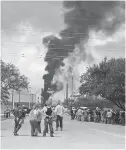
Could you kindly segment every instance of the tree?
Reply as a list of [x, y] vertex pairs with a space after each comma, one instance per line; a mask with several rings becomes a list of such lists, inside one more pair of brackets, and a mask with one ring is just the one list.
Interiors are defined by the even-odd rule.
[[9, 100], [9, 95], [10, 95], [8, 91], [7, 92], [7, 88], [6, 90], [3, 86], [1, 89], [1, 98], [3, 102], [6, 102], [8, 98]]
[[14, 65], [10, 63], [6, 63], [2, 61], [1, 62], [1, 98], [2, 100], [9, 99], [9, 90], [13, 89], [14, 90], [18, 90], [22, 88], [23, 89], [28, 89], [29, 81], [28, 83], [28, 78], [23, 75], [20, 75], [20, 73], [19, 69], [17, 69]]
[[112, 59], [108, 60], [105, 58], [104, 60], [97, 65], [93, 65], [92, 67], [87, 68], [87, 72], [81, 76], [81, 82], [82, 84], [80, 88], [80, 93], [83, 94], [93, 94], [103, 96], [101, 97], [105, 98], [113, 103], [123, 110], [125, 110], [125, 59], [121, 58], [117, 59]]

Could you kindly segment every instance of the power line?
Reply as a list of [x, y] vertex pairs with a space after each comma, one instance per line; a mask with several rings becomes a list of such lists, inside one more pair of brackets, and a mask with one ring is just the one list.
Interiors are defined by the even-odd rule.
[[[89, 35], [89, 36], [88, 40], [93, 39], [102, 39], [99, 37], [94, 37], [96, 38], [90, 37], [90, 35], [88, 33], [67, 33], [70, 34], [79, 35], [79, 34], [82, 35]], [[80, 39], [84, 39], [84, 37], [80, 37], [72, 36], [67, 36], [66, 34], [66, 38], [73, 38]], [[22, 43], [20, 42], [14, 42], [17, 43]], [[66, 33], [68, 32], [62, 32], [64, 33], [68, 34]], [[25, 34], [24, 33], [24, 35], [25, 35]], [[97, 33], [97, 35], [98, 35], [98, 34]], [[100, 34], [99, 33], [99, 35], [100, 35]], [[32, 34], [32, 36], [33, 36], [33, 35]], [[46, 37], [46, 36], [45, 35], [45, 37]], [[51, 39], [50, 38], [50, 40], [51, 40]], [[61, 38], [61, 40], [62, 40], [62, 39]], [[4, 41], [3, 40], [3, 42], [4, 42]], [[6, 41], [6, 43], [7, 43], [7, 42]], [[8, 43], [9, 43], [9, 42], [8, 41]], [[52, 45], [52, 44], [51, 43], [51, 45]]]
[[[21, 32], [22, 31], [29, 31], [33, 32], [33, 30], [23, 29], [11, 28], [11, 31], [12, 30]], [[62, 31], [68, 28], [66, 28], [62, 30], [61, 29], [60, 33], [66, 33], [71, 34], [69, 33], [74, 34], [90, 34], [88, 33], [83, 33], [75, 32], [77, 33], [70, 32], [66, 32]], [[39, 31], [35, 33], [33, 34], [34, 33], [30, 34], [32, 33], [29, 34], [34, 36], [39, 34], [36, 34], [40, 32], [41, 31]], [[5, 31], [9, 31], [10, 29], [4, 29], [0, 31], [2, 32], [1, 33]], [[75, 19], [80, 20], [90, 20], [88, 19], [80, 19], [76, 18]], [[82, 25], [85, 26], [96, 26], [94, 25]], [[121, 31], [116, 31], [116, 33], [119, 33], [123, 31]], [[49, 32], [43, 32], [43, 34], [46, 33], [51, 33]], [[25, 35], [27, 34], [20, 33], [22, 36], [22, 34]], [[75, 18], [69, 18], [69, 19], [73, 19]], [[38, 28], [36, 29], [40, 29], [42, 28]], [[53, 33], [51, 34], [49, 35], [53, 35]], [[49, 36], [48, 34], [47, 36]], [[55, 34], [56, 33], [54, 33], [54, 34]], [[97, 34], [98, 36], [98, 33]], [[99, 34], [100, 34], [100, 33], [99, 32]]]
[[[93, 18], [75, 18], [74, 16], [73, 18], [67, 18], [69, 20], [71, 19], [73, 20], [73, 19], [76, 19], [76, 20], [96, 20], [96, 19]], [[97, 20], [98, 20], [98, 19]]]
[[[68, 56], [54, 56], [56, 57], [50, 56], [44, 56], [46, 57], [41, 56], [40, 57], [36, 57], [34, 58], [39, 58], [50, 59], [48, 58], [53, 59], [57, 59], [66, 58]], [[13, 54], [11, 55], [7, 55], [11, 57], [13, 56], [16, 57], [19, 55]], [[19, 56], [25, 58], [28, 56], [21, 55], [23, 56]]]
[[[57, 48], [51, 48], [54, 49], [60, 49], [67, 50], [69, 53], [69, 50], [71, 50], [73, 53], [74, 49], [70, 49]], [[13, 55], [20, 56], [18, 54], [14, 53], [7, 53], [7, 55]], [[22, 57], [25, 57], [29, 54], [21, 54]], [[117, 49], [106, 49], [110, 51], [112, 51]], [[40, 56], [36, 56], [39, 57], [43, 57], [42, 53]], [[88, 47], [94, 47], [92, 46], [85, 46]], [[63, 56], [59, 56], [57, 57], [61, 57]], [[53, 57], [51, 56], [49, 56], [49, 57]], [[64, 50], [63, 52], [65, 52]], [[48, 57], [48, 56], [47, 56], [47, 57]]]
[[[35, 43], [28, 43], [16, 41], [12, 41], [12, 43], [16, 43], [23, 44], [33, 45]], [[2, 43], [7, 43], [11, 44], [11, 42], [5, 41], [3, 39]], [[35, 44], [37, 45], [41, 45], [43, 43], [37, 43], [39, 44]]]
[[[52, 50], [55, 49], [55, 50], [57, 49], [57, 50], [61, 50], [62, 49], [62, 50], [73, 51], [75, 48], [71, 49], [62, 48], [62, 47], [53, 47], [54, 48], [48, 47], [48, 49], [50, 49], [50, 50], [52, 49]], [[41, 46], [40, 44], [28, 44], [28, 45], [26, 44], [26, 45], [21, 45], [21, 47], [28, 47], [32, 45], [36, 46], [38, 45]], [[85, 47], [94, 47], [95, 46], [87, 45], [85, 46], [84, 49]], [[54, 45], [54, 46], [57, 46], [56, 44], [46, 44], [46, 45]], [[15, 44], [14, 43], [12, 44], [10, 43], [10, 45], [13, 45], [13, 46], [18, 46]], [[63, 46], [75, 46], [75, 45], [63, 45]], [[9, 43], [9, 42], [6, 42], [6, 43]], [[124, 46], [123, 43], [122, 46]], [[30, 45], [28, 46], [28, 45]], [[16, 43], [16, 42], [15, 43]]]

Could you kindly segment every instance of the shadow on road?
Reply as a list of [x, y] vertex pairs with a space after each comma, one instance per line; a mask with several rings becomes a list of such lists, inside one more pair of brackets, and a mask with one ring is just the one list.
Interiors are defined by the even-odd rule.
[[60, 132], [69, 131], [66, 129], [64, 129]]
[[[46, 138], [52, 138], [48, 135], [44, 137], [43, 136], [43, 135], [34, 136], [28, 135], [20, 135], [17, 137], [23, 136], [27, 136], [35, 138], [41, 138], [39, 137], [43, 138], [41, 137]], [[53, 136], [56, 137], [61, 137], [63, 136], [55, 135]]]
[[29, 135], [18, 135], [21, 136], [31, 136]]

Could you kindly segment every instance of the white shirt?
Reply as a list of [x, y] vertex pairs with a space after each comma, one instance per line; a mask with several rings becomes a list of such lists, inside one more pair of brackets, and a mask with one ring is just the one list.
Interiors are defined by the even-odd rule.
[[79, 114], [77, 115], [82, 115], [82, 113], [83, 113], [81, 109], [79, 109], [77, 113]]
[[46, 116], [47, 109], [48, 108], [44, 106], [42, 110], [43, 117], [44, 116]]
[[62, 117], [63, 117], [63, 115], [65, 111], [64, 107], [60, 105], [57, 105], [55, 109], [56, 116], [57, 115], [58, 115]]
[[111, 112], [107, 112], [107, 117], [112, 117], [112, 113]]
[[38, 110], [34, 109], [36, 110], [31, 110], [30, 115], [29, 113], [30, 119], [31, 120], [37, 120], [38, 118], [37, 119], [38, 115]]

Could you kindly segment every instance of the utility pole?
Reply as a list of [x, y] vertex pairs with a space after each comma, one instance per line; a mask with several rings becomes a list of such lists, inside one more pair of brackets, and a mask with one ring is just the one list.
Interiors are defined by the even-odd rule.
[[20, 89], [19, 91], [19, 105], [20, 103]]
[[29, 94], [29, 110], [31, 107], [31, 87], [27, 88], [30, 90], [28, 90]]
[[31, 95], [28, 96], [30, 96], [29, 99], [29, 108], [30, 110], [30, 106], [31, 102], [30, 104]]
[[43, 103], [43, 88], [41, 88], [41, 106]]
[[66, 85], [66, 99], [68, 99], [68, 82]]
[[72, 99], [73, 97], [73, 72], [72, 74]]
[[12, 109], [14, 109], [14, 92], [12, 88]]
[[33, 93], [32, 95], [32, 107], [33, 105]]
[[67, 106], [68, 104], [68, 82], [66, 85], [66, 96]]

